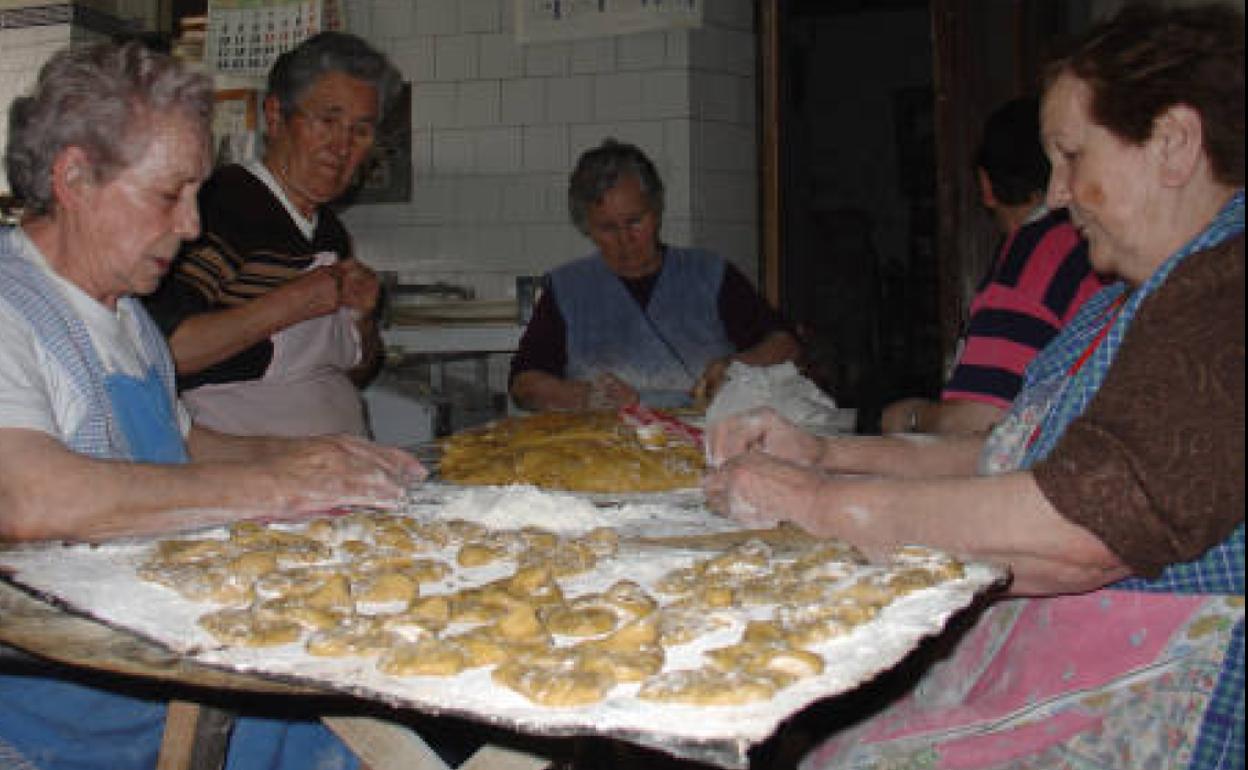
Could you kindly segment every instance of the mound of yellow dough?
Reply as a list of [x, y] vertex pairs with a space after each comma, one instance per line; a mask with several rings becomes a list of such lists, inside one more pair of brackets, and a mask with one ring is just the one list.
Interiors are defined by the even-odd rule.
[[477, 429], [462, 432], [444, 440], [440, 471], [446, 481], [469, 485], [529, 484], [545, 489], [584, 492], [656, 492], [697, 486], [705, 466], [702, 448], [679, 439], [652, 433], [641, 434], [611, 411], [553, 412], [506, 418]]

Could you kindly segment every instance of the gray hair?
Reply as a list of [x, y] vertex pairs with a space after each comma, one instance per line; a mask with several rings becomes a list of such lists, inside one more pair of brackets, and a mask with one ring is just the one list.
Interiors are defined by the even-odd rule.
[[377, 90], [379, 118], [383, 117], [401, 87], [401, 75], [386, 56], [355, 35], [343, 32], [327, 31], [313, 36], [278, 57], [269, 72], [267, 84], [268, 95], [276, 97], [281, 107], [282, 114], [288, 118], [295, 110], [304, 93], [326, 74], [338, 72], [371, 84]]
[[584, 152], [580, 157], [570, 177], [568, 193], [569, 212], [573, 223], [582, 234], [588, 235], [588, 209], [601, 202], [603, 196], [625, 176], [635, 177], [639, 182], [648, 206], [661, 221], [664, 209], [664, 185], [654, 165], [641, 149], [634, 145], [607, 138], [598, 146]]
[[213, 88], [210, 78], [186, 69], [171, 56], [151, 50], [136, 40], [124, 44], [104, 43], [68, 48], [57, 53], [42, 67], [32, 92], [13, 101], [10, 109], [8, 142], [4, 159], [6, 172], [13, 191], [28, 213], [48, 214], [55, 206], [51, 188], [52, 165], [64, 148], [80, 147], [88, 156], [96, 182], [107, 182], [145, 155], [149, 142], [148, 131], [152, 114], [174, 111], [186, 116], [201, 130], [204, 143], [210, 142]]

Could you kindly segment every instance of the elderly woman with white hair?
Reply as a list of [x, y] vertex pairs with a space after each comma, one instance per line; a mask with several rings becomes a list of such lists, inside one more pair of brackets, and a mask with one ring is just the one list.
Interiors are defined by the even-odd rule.
[[[213, 525], [253, 516], [292, 516], [350, 504], [393, 506], [425, 470], [407, 454], [348, 437], [301, 440], [230, 437], [193, 424], [174, 393], [173, 364], [162, 336], [135, 297], [154, 290], [181, 243], [200, 233], [196, 194], [208, 171], [212, 83], [168, 57], [133, 43], [88, 45], [58, 53], [45, 65], [31, 94], [13, 102], [5, 160], [8, 177], [26, 212], [18, 227], [0, 229], [0, 542], [48, 540], [88, 541]], [[116, 682], [39, 670], [0, 675], [0, 766], [24, 768], [154, 768], [166, 710], [162, 699], [130, 692]], [[236, 723], [228, 768], [352, 767], [356, 759], [317, 723], [245, 718]]]

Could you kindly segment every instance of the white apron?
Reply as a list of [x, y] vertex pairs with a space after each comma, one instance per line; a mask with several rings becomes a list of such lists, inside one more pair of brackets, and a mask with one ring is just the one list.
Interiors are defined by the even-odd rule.
[[[360, 393], [346, 373], [360, 361], [362, 350], [354, 310], [344, 307], [330, 314], [301, 322], [272, 335], [273, 358], [263, 377], [258, 380], [206, 385], [184, 392], [182, 398], [194, 421], [208, 428], [235, 435], [309, 436], [338, 433], [368, 436]], [[337, 257], [333, 252], [320, 252], [306, 270], [336, 263]]]

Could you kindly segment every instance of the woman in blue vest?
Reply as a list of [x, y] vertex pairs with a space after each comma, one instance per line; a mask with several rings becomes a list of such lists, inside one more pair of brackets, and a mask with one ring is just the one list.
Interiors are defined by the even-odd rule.
[[[168, 57], [133, 43], [92, 45], [59, 52], [44, 66], [32, 93], [12, 103], [4, 165], [9, 181], [25, 210], [20, 226], [0, 229], [0, 542], [47, 540], [89, 541], [207, 526], [253, 516], [290, 516], [354, 504], [396, 506], [405, 488], [423, 476], [421, 465], [404, 453], [345, 436], [298, 440], [231, 437], [192, 425], [175, 394], [171, 357], [158, 329], [134, 297], [154, 290], [182, 242], [199, 234], [196, 193], [210, 168], [211, 82]], [[156, 766], [166, 704], [89, 675], [0, 672], [0, 766], [37, 770], [148, 769]], [[226, 767], [237, 770], [355, 767], [357, 762], [339, 742], [315, 721], [291, 722], [254, 716], [237, 720]]]
[[853, 768], [1175, 768], [1204, 770], [1244, 768], [1244, 507], [1245, 503], [1244, 30], [1243, 13], [1223, 4], [1161, 9], [1130, 3], [1117, 18], [1094, 27], [1078, 47], [1047, 70], [1040, 131], [1052, 168], [1047, 194], [1050, 207], [1065, 207], [1088, 242], [1092, 267], [1118, 280], [1094, 296], [1027, 368], [1020, 394], [989, 436], [918, 440], [893, 437], [823, 439], [802, 433], [770, 413], [747, 414], [710, 427], [708, 496], [717, 507], [756, 525], [786, 519], [878, 554], [903, 543], [925, 543], [971, 558], [1008, 564], [1014, 574], [1010, 596], [992, 604], [917, 685], [874, 717], [834, 734], [803, 765], [810, 770]]
[[609, 139], [582, 154], [570, 180], [568, 196], [572, 222], [596, 246], [596, 252], [551, 271], [511, 365], [510, 392], [517, 405], [530, 410], [613, 408], [639, 402], [651, 406], [683, 406], [714, 395], [731, 361], [760, 366], [795, 360], [800, 346], [786, 323], [757, 293], [741, 272], [713, 252], [664, 245], [659, 236], [664, 207], [664, 186], [651, 160], [636, 146]]

